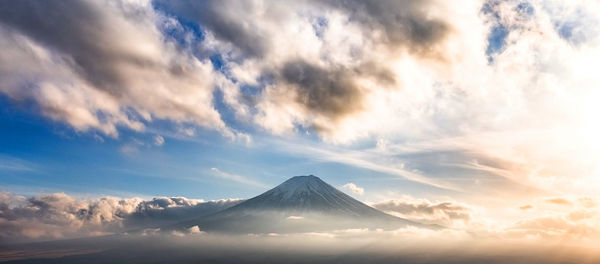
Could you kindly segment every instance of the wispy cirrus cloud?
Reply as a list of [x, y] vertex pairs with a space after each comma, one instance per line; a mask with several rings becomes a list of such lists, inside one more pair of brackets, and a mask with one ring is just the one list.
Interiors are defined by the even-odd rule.
[[394, 166], [390, 164], [378, 162], [375, 155], [366, 151], [332, 147], [318, 146], [305, 143], [295, 143], [287, 141], [275, 140], [268, 140], [268, 144], [275, 144], [280, 146], [279, 151], [284, 151], [288, 153], [319, 161], [324, 161], [344, 164], [348, 165], [380, 172], [399, 177], [415, 182], [426, 185], [446, 190], [458, 191], [458, 188], [442, 181], [422, 175], [419, 172], [407, 170], [402, 166]]
[[210, 169], [213, 174], [221, 178], [233, 181], [240, 183], [247, 184], [257, 187], [265, 188], [268, 187], [267, 185], [240, 175], [225, 172], [220, 170], [220, 169], [214, 167]]
[[30, 172], [37, 171], [37, 167], [34, 163], [17, 158], [16, 158], [9, 156], [4, 155], [0, 155], [0, 170], [15, 171], [23, 171], [27, 172], [28, 171]]

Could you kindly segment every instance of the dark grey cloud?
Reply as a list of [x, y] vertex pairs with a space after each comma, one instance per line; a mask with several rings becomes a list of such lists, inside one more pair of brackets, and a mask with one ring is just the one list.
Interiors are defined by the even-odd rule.
[[125, 89], [127, 78], [119, 69], [118, 64], [127, 64], [136, 67], [157, 67], [155, 59], [147, 57], [130, 49], [125, 49], [116, 45], [113, 41], [119, 29], [112, 28], [110, 17], [105, 16], [101, 6], [91, 1], [68, 0], [64, 1], [0, 1], [0, 23], [17, 30], [35, 40], [59, 52], [68, 59], [82, 76], [96, 87], [102, 88], [115, 96], [120, 96]]
[[[443, 39], [450, 29], [449, 25], [443, 21], [432, 18], [428, 13], [428, 8], [432, 6], [432, 1], [407, 0], [399, 1], [387, 0], [383, 1], [371, 0], [367, 1], [351, 0], [330, 0], [326, 1], [301, 1], [296, 4], [312, 6], [316, 8], [326, 5], [345, 12], [350, 19], [361, 24], [365, 32], [380, 30], [384, 32], [384, 41], [393, 46], [401, 46], [409, 49], [414, 52], [425, 53], [431, 50], [430, 47]], [[264, 34], [254, 23], [260, 21], [245, 21], [241, 19], [245, 14], [254, 12], [258, 8], [257, 4], [251, 1], [185, 1], [181, 0], [173, 1], [155, 0], [154, 4], [161, 9], [179, 18], [198, 23], [203, 27], [214, 33], [217, 38], [232, 43], [250, 56], [264, 56], [269, 48], [269, 36]], [[268, 4], [264, 9], [268, 16], [282, 16], [280, 10], [276, 8], [269, 8], [277, 4]]]
[[173, 1], [163, 0], [154, 0], [154, 5], [164, 12], [172, 15], [181, 20], [188, 21], [199, 24], [202, 29], [213, 33], [215, 37], [236, 46], [247, 56], [262, 57], [268, 50], [268, 42], [265, 36], [261, 36], [260, 28], [253, 25], [256, 21], [249, 21], [242, 19], [244, 13], [251, 13], [257, 4], [252, 1], [220, 1], [216, 0], [200, 1], [193, 1], [177, 0]]
[[430, 56], [432, 51], [432, 47], [444, 39], [451, 29], [451, 25], [437, 18], [433, 18], [427, 13], [434, 3], [429, 0], [369, 0], [365, 1], [361, 0], [330, 0], [325, 2], [334, 7], [343, 10], [349, 14], [350, 19], [360, 21], [366, 31], [380, 30], [384, 32], [384, 40], [393, 47], [403, 47], [420, 54]]
[[283, 65], [279, 78], [286, 84], [288, 84], [296, 90], [297, 94], [296, 101], [312, 111], [334, 118], [340, 115], [348, 114], [362, 109], [362, 93], [357, 85], [353, 82], [352, 75], [352, 71], [342, 67], [325, 68], [310, 64], [304, 61], [299, 60], [297, 61], [290, 61]]
[[[288, 60], [279, 68], [273, 69], [274, 73], [267, 73], [268, 77], [273, 75], [276, 87], [282, 95], [279, 100], [283, 101], [290, 100], [289, 95], [292, 91], [293, 102], [302, 106], [304, 110], [312, 115], [325, 117], [333, 123], [340, 119], [361, 111], [365, 109], [364, 101], [367, 91], [357, 82], [356, 77], [368, 78], [385, 87], [395, 84], [395, 77], [386, 69], [379, 68], [371, 63], [352, 67], [347, 67], [343, 65], [333, 65], [321, 66], [302, 59]], [[315, 123], [313, 127], [319, 131], [328, 129]]]

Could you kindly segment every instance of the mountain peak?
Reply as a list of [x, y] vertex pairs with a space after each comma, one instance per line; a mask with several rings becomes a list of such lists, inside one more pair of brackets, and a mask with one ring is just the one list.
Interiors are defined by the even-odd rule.
[[319, 178], [313, 175], [306, 176], [295, 176], [289, 179], [269, 191], [285, 193], [289, 195], [299, 191], [313, 191], [317, 192], [324, 191], [330, 191], [329, 188], [334, 188], [329, 185]]
[[291, 178], [286, 181], [295, 180], [305, 180], [316, 179], [321, 180], [320, 178], [314, 175], [310, 174], [311, 175], [304, 175], [294, 176]]
[[316, 176], [311, 174], [312, 175], [308, 175], [294, 176], [290, 178], [281, 184], [280, 185], [287, 183], [295, 182], [296, 183], [304, 183], [312, 181], [319, 181], [325, 183], [325, 182], [320, 179], [320, 178]]
[[330, 194], [336, 192], [337, 190], [319, 178], [313, 175], [309, 175], [307, 176], [295, 176], [287, 180], [274, 188], [263, 194], [268, 194], [268, 196], [277, 197], [282, 202], [304, 203], [307, 198], [313, 195], [323, 196], [325, 194]]

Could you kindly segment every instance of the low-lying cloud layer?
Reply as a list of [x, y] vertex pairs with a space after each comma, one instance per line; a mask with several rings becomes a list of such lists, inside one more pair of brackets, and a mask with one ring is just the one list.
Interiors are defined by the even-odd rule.
[[[136, 230], [145, 235], [158, 235], [160, 229], [179, 222], [211, 214], [235, 205], [242, 200], [225, 200], [207, 201], [177, 197], [162, 197], [145, 200], [138, 198], [125, 199], [113, 197], [107, 197], [89, 200], [77, 199], [62, 193], [58, 193], [27, 198], [9, 193], [0, 193], [0, 242], [38, 240], [105, 235]], [[600, 213], [594, 200], [588, 197], [573, 199], [570, 210], [556, 210], [543, 199], [535, 202], [536, 206], [531, 212], [521, 214], [516, 220], [495, 219], [491, 216], [481, 212], [479, 208], [452, 201], [432, 203], [426, 200], [411, 199], [397, 200], [388, 200], [372, 204], [376, 208], [393, 215], [422, 223], [439, 225], [445, 227], [437, 230], [410, 226], [396, 230], [374, 230], [369, 228], [300, 234], [305, 236], [339, 238], [347, 237], [370, 238], [377, 237], [382, 238], [398, 236], [408, 236], [421, 239], [430, 238], [514, 241], [554, 241], [579, 245], [583, 241], [596, 241], [600, 234], [600, 230], [595, 225], [600, 219]], [[207, 234], [196, 226], [186, 232], [180, 231], [172, 232], [176, 236], [199, 235]], [[261, 236], [296, 236], [292, 234], [254, 234]], [[290, 221], [303, 221], [303, 217], [290, 217]]]
[[237, 204], [240, 200], [231, 199], [227, 200], [206, 201], [179, 197], [162, 197], [145, 200], [138, 198], [122, 199], [114, 197], [107, 197], [90, 200], [81, 200], [62, 193], [58, 193], [28, 198], [4, 192], [0, 194], [0, 241], [5, 242], [23, 239], [52, 239], [83, 236], [103, 235], [112, 233], [116, 233], [143, 228], [154, 228], [192, 218], [209, 214]]

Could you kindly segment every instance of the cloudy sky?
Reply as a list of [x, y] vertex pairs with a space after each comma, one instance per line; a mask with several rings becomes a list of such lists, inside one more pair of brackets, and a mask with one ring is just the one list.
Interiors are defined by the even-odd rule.
[[[154, 198], [172, 201], [175, 207], [194, 207], [209, 200], [253, 197], [292, 176], [314, 174], [360, 200], [396, 215], [418, 220], [491, 232], [489, 226], [512, 231], [511, 235], [598, 237], [600, 174], [600, 125], [598, 121], [600, 93], [600, 2], [596, 0], [569, 0], [353, 1], [170, 1], [154, 0], [90, 1], [20, 1], [0, 1], [0, 225], [13, 226], [15, 233], [1, 236], [60, 236], [64, 234], [49, 227], [29, 231], [24, 223], [67, 225], [80, 231], [101, 232], [114, 229], [95, 228], [93, 208], [113, 208], [103, 212], [123, 222]], [[91, 210], [83, 224], [72, 220], [81, 218], [80, 209]], [[45, 208], [48, 217], [34, 213]]]

